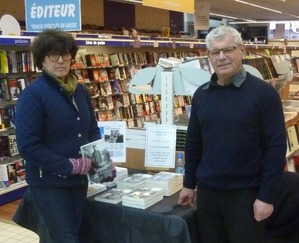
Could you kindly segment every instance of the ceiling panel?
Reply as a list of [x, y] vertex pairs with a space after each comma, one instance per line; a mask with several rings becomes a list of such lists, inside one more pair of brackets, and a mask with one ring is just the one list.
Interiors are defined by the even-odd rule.
[[[283, 13], [277, 13], [251, 6], [249, 6], [233, 0], [210, 0], [211, 8], [211, 13], [219, 14], [223, 15], [236, 17], [240, 19], [248, 19], [258, 21], [277, 21], [284, 20], [299, 21], [299, 0], [244, 0], [244, 1], [252, 4], [259, 5], [265, 7], [274, 9]], [[126, 2], [131, 2], [133, 4], [142, 3], [142, 0], [111, 0], [111, 1]]]
[[278, 13], [267, 10], [260, 8], [251, 6], [237, 2], [233, 0], [211, 0], [211, 12], [213, 13], [226, 15], [240, 18], [241, 19], [249, 19], [257, 21], [268, 21], [291, 20], [295, 20], [299, 21], [299, 0], [287, 0], [283, 1], [279, 0], [246, 0], [246, 2], [265, 7], [274, 9], [283, 13]]

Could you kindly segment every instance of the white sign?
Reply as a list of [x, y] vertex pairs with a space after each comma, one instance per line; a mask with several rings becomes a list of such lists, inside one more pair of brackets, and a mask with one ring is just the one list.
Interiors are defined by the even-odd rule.
[[209, 28], [209, 21], [210, 5], [210, 1], [208, 0], [196, 0], [195, 3], [195, 11], [194, 15], [195, 21], [194, 26], [194, 30], [208, 30]]
[[173, 125], [148, 124], [146, 127], [146, 137], [145, 160], [145, 166], [148, 167], [175, 168], [176, 132], [176, 127], [177, 126]]

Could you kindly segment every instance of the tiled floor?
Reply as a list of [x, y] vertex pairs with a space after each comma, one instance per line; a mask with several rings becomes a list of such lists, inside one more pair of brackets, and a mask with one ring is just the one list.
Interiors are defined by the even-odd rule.
[[0, 238], [0, 243], [39, 243], [39, 239], [38, 235], [33, 232], [21, 227], [17, 225], [12, 222], [0, 221], [0, 233], [1, 231]]

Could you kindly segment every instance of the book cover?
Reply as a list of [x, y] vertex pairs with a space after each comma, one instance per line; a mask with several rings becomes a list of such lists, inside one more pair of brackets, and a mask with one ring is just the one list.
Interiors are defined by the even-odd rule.
[[164, 196], [169, 196], [181, 189], [183, 184], [183, 175], [181, 174], [176, 173], [172, 172], [162, 171], [154, 175], [149, 179], [148, 178], [146, 186], [151, 187], [158, 187], [163, 189], [163, 192]]
[[0, 81], [0, 100], [3, 101], [7, 101], [11, 100], [9, 87], [8, 84], [8, 80], [5, 78], [1, 78]]
[[4, 164], [0, 164], [0, 181], [4, 183], [2, 184], [6, 187], [8, 187], [17, 183], [21, 183], [21, 182], [25, 181], [25, 161], [21, 159], [21, 160], [16, 161]]
[[88, 70], [84, 69], [82, 69], [82, 76], [85, 83], [91, 82], [90, 81], [90, 79]]
[[10, 128], [12, 124], [11, 125], [11, 121], [8, 107], [2, 107], [4, 108], [0, 108], [0, 114], [1, 128], [4, 129]]
[[118, 66], [120, 64], [118, 54], [116, 53], [112, 53], [114, 54], [110, 54], [110, 62], [112, 66]]
[[80, 69], [75, 69], [74, 72], [78, 79], [79, 84], [80, 83], [84, 83], [84, 79], [82, 74], [82, 70]]
[[92, 165], [93, 169], [91, 171], [88, 175], [90, 183], [90, 184], [97, 183], [101, 183], [107, 181], [113, 181], [113, 180], [116, 176], [115, 168], [110, 158], [109, 152], [108, 151], [108, 147], [104, 139], [101, 139], [87, 144], [80, 147], [83, 158], [84, 157], [90, 158], [92, 161]]
[[100, 80], [101, 82], [105, 82], [109, 80], [108, 73], [106, 69], [100, 69], [99, 73], [100, 71]]
[[95, 197], [95, 200], [98, 201], [115, 204], [120, 203], [122, 200], [123, 195], [127, 194], [133, 191], [130, 189], [123, 189], [117, 188], [113, 188], [108, 191], [101, 194]]
[[6, 135], [2, 135], [4, 136], [0, 136], [0, 158], [6, 158], [10, 156], [9, 149], [8, 136]]
[[25, 89], [27, 85], [26, 78], [18, 78], [17, 81], [18, 84], [17, 84], [20, 90], [20, 92]]
[[8, 85], [11, 99], [14, 100], [18, 99], [19, 96], [21, 92], [19, 87], [19, 83], [18, 83], [17, 79], [9, 79], [8, 81]]
[[85, 67], [82, 54], [78, 53], [77, 53], [75, 57], [75, 62], [72, 66], [72, 68], [77, 69], [81, 69], [85, 68]]
[[113, 94], [118, 94], [122, 93], [122, 90], [118, 80], [114, 80], [116, 81], [113, 81], [112, 80], [111, 85], [113, 89]]
[[104, 96], [108, 95], [112, 95], [112, 88], [110, 84], [110, 82], [104, 82], [100, 84], [101, 90], [102, 95]]
[[129, 201], [137, 203], [145, 203], [157, 197], [161, 197], [161, 194], [163, 199], [163, 193], [161, 188], [157, 187], [141, 187], [135, 189], [131, 192], [123, 196], [123, 200], [124, 199], [127, 201]]
[[102, 62], [102, 58], [101, 54], [95, 54], [96, 66], [99, 67], [100, 67]]
[[146, 184], [146, 180], [152, 177], [152, 175], [143, 173], [136, 173], [120, 180], [119, 181], [117, 184], [117, 187], [120, 188], [136, 188], [142, 186]]
[[119, 83], [123, 92], [128, 92], [129, 86], [129, 82], [131, 81], [127, 80], [119, 80]]
[[295, 125], [293, 125], [287, 128], [287, 134], [289, 142], [291, 152], [292, 151], [296, 151], [299, 147], [298, 137], [298, 133]]
[[93, 69], [92, 72], [92, 77], [94, 78], [92, 78], [94, 82], [100, 82], [101, 81], [100, 74], [99, 70], [95, 69]]
[[16, 140], [16, 135], [12, 134], [10, 134], [9, 136], [8, 134], [8, 138], [9, 152], [10, 156], [14, 156], [19, 154], [18, 148]]
[[16, 51], [12, 51], [14, 50], [7, 52], [9, 67], [9, 71], [12, 73], [16, 73], [18, 72], [17, 67], [17, 62]]
[[107, 190], [107, 186], [103, 184], [99, 183], [95, 183], [91, 184], [88, 186], [87, 197], [91, 197], [92, 196], [100, 193], [106, 190]]
[[5, 74], [8, 73], [9, 73], [9, 66], [8, 62], [7, 53], [5, 50], [0, 50], [0, 69], [1, 73]]
[[86, 54], [85, 57], [86, 66], [89, 67], [96, 67], [96, 59], [95, 54]]
[[122, 200], [122, 205], [136, 208], [145, 209], [162, 200], [163, 200], [163, 190], [162, 188], [154, 187], [151, 188], [147, 187], [142, 187], [134, 189], [131, 193], [130, 193], [123, 195]]
[[109, 55], [106, 53], [102, 53], [104, 54], [101, 54], [103, 58], [103, 64], [102, 62], [101, 66], [107, 67], [111, 66], [109, 58]]
[[126, 107], [130, 105], [130, 101], [129, 94], [127, 93], [123, 93], [122, 97], [121, 95], [123, 106], [125, 106]]
[[133, 202], [129, 201], [123, 199], [122, 204], [124, 206], [136, 208], [141, 209], [146, 209], [150, 207], [151, 206], [152, 206], [160, 201], [164, 200], [163, 199], [163, 194], [162, 196], [154, 198], [146, 202], [140, 203]]

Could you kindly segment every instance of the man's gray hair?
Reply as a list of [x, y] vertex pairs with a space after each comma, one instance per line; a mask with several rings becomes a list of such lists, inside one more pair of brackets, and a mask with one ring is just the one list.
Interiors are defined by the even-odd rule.
[[208, 33], [205, 40], [206, 47], [209, 51], [210, 47], [210, 42], [216, 40], [220, 40], [229, 34], [230, 34], [233, 36], [234, 42], [238, 45], [242, 45], [243, 43], [243, 41], [240, 33], [234, 28], [230, 26], [224, 26], [224, 25], [213, 29]]

